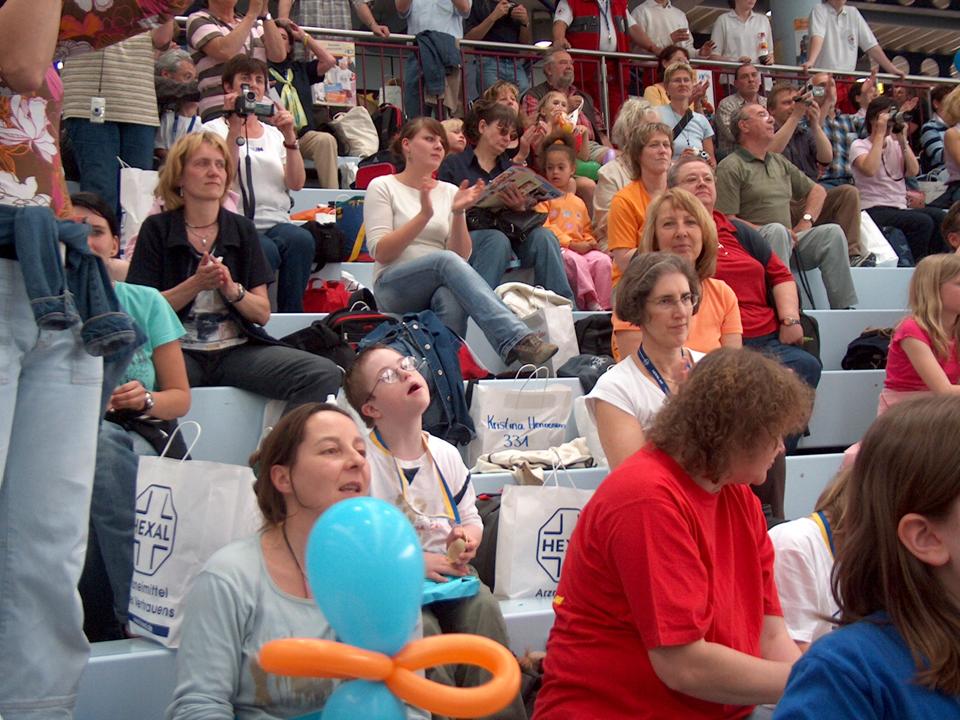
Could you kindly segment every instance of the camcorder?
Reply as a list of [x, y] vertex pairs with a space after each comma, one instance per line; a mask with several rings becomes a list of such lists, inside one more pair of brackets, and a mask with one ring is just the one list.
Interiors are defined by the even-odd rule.
[[905, 127], [913, 120], [913, 115], [909, 112], [905, 112], [896, 108], [894, 108], [891, 112], [888, 123], [890, 123], [894, 134], [898, 134], [902, 132]]
[[240, 93], [236, 99], [233, 110], [233, 113], [242, 117], [246, 117], [250, 115], [254, 115], [260, 118], [269, 118], [273, 116], [276, 108], [272, 102], [258, 101], [255, 93], [250, 88], [249, 84], [242, 84]]

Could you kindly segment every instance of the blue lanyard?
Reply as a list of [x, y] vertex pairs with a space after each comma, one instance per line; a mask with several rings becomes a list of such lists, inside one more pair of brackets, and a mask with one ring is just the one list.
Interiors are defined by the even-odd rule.
[[824, 512], [822, 511], [818, 511], [811, 516], [811, 517], [818, 526], [822, 534], [824, 535], [832, 556], [835, 556], [835, 548], [831, 525]]
[[[650, 359], [646, 354], [641, 344], [637, 351], [638, 358], [643, 366], [652, 376], [664, 395], [669, 396], [671, 392], [669, 387], [659, 371]], [[683, 355], [683, 351], [681, 347], [681, 358]]]
[[[439, 466], [433, 457], [425, 438], [423, 444], [430, 461], [436, 472], [444, 497], [444, 502], [448, 509], [447, 517], [452, 517], [455, 525], [461, 525], [461, 519], [456, 500], [453, 495], [445, 479]], [[404, 503], [413, 509], [406, 497], [406, 485], [410, 482], [406, 477], [397, 459], [389, 449], [378, 430], [374, 428], [371, 434], [375, 444], [380, 446], [383, 450], [393, 458], [397, 471], [401, 494]]]
[[[180, 115], [175, 113], [173, 127], [173, 132], [172, 132], [174, 140], [178, 139], [177, 138], [177, 133]], [[196, 122], [197, 116], [195, 115], [191, 117], [191, 121], [189, 127], [188, 125], [187, 134], [190, 134], [192, 131]]]

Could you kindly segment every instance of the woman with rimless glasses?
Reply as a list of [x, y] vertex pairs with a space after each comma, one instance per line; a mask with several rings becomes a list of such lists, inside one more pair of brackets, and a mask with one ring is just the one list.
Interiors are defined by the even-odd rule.
[[660, 252], [651, 252], [635, 256], [621, 280], [616, 302], [616, 314], [641, 332], [642, 341], [636, 349], [603, 375], [587, 397], [587, 406], [597, 426], [600, 441], [611, 470], [615, 468], [645, 444], [645, 433], [668, 396], [676, 391], [693, 365], [703, 354], [685, 347], [694, 315], [699, 310], [701, 285], [693, 266], [682, 256]]
[[[484, 531], [469, 474], [456, 447], [422, 430], [422, 417], [430, 403], [428, 384], [418, 370], [418, 361], [383, 345], [374, 345], [360, 352], [344, 380], [344, 391], [349, 402], [370, 429], [367, 441], [367, 457], [371, 473], [370, 495], [393, 503], [409, 517], [422, 543], [427, 579], [446, 584], [476, 573], [468, 564], [475, 556]], [[497, 601], [486, 586], [478, 582], [478, 591], [472, 596], [429, 603], [422, 608], [424, 636], [446, 633], [469, 633], [481, 635], [508, 646], [506, 627]], [[488, 680], [489, 674], [474, 664], [428, 668], [426, 677], [445, 684], [471, 688]], [[519, 693], [505, 709], [489, 717], [518, 720], [527, 718]]]

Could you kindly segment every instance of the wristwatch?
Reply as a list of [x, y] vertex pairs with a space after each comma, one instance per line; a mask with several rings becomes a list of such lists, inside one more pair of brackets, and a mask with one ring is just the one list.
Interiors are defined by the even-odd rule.
[[155, 401], [151, 392], [146, 391], [144, 405], [140, 412], [148, 412], [155, 406]]
[[801, 320], [798, 318], [793, 318], [789, 317], [781, 319], [781, 324], [788, 327], [801, 324]]
[[266, 22], [272, 20], [272, 16], [269, 12], [266, 14], [258, 17], [257, 19], [262, 22]]
[[808, 213], [804, 213], [802, 216], [801, 220], [804, 221], [808, 222], [812, 225], [814, 221], [812, 214]]
[[287, 149], [291, 150], [295, 150], [299, 149], [299, 140], [297, 139], [291, 143], [283, 142], [283, 146]]
[[246, 290], [241, 283], [236, 283], [238, 289], [238, 293], [237, 297], [231, 300], [227, 299], [227, 303], [234, 304], [239, 303], [245, 296]]

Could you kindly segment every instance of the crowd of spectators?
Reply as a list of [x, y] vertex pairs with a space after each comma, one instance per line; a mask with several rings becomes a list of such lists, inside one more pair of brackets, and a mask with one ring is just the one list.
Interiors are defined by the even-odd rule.
[[[626, 0], [559, 0], [539, 85], [524, 57], [484, 55], [479, 62], [476, 100], [442, 125], [428, 114], [421, 83], [433, 75], [425, 47], [447, 67], [460, 38], [529, 45], [533, 39], [530, 12], [511, 0], [395, 0], [422, 53], [405, 55], [402, 105], [409, 118], [391, 140], [398, 171], [371, 181], [363, 203], [367, 247], [374, 260], [374, 295], [385, 313], [431, 311], [462, 337], [472, 318], [504, 362], [544, 363], [558, 351], [522, 323], [493, 292], [509, 268], [531, 269], [534, 282], [588, 311], [613, 311], [614, 367], [587, 398], [613, 475], [583, 516], [570, 553], [538, 717], [696, 710], [706, 717], [731, 715], [786, 696], [784, 718], [820, 690], [816, 675], [843, 653], [842, 639], [816, 645], [786, 683], [795, 660], [826, 628], [782, 610], [776, 584], [791, 588], [790, 568], [777, 565], [762, 513], [745, 484], [755, 485], [770, 519], [782, 519], [782, 457], [797, 448], [823, 368], [804, 348], [797, 276], [818, 268], [832, 309], [857, 306], [851, 268], [875, 261], [861, 239], [861, 209], [889, 238], [901, 266], [916, 266], [908, 318], [893, 337], [886, 395], [890, 405], [903, 393], [955, 394], [960, 286], [960, 137], [960, 90], [938, 87], [929, 94], [933, 112], [920, 127], [917, 98], [900, 87], [879, 95], [876, 76], [849, 85], [844, 113], [833, 76], [818, 72], [805, 83], [765, 83], [774, 50], [769, 20], [748, 0], [735, 0], [698, 47], [684, 13], [667, 0], [645, 0], [628, 13]], [[79, 586], [91, 636], [121, 637], [127, 617], [137, 455], [153, 454], [190, 408], [190, 387], [233, 386], [288, 403], [290, 411], [258, 451], [257, 494], [267, 522], [258, 538], [225, 548], [202, 573], [193, 593], [172, 718], [218, 703], [236, 711], [305, 712], [297, 696], [264, 703], [254, 667], [256, 647], [278, 631], [333, 637], [313, 603], [301, 564], [310, 525], [335, 501], [368, 492], [412, 509], [432, 579], [468, 575], [482, 532], [467, 471], [455, 449], [420, 427], [430, 396], [413, 360], [381, 346], [362, 354], [347, 377], [332, 361], [276, 342], [263, 329], [271, 315], [270, 284], [279, 312], [300, 312], [314, 257], [315, 237], [290, 219], [291, 194], [306, 186], [308, 157], [321, 187], [339, 188], [337, 140], [316, 115], [311, 88], [337, 62], [325, 46], [299, 26], [350, 30], [352, 11], [380, 39], [390, 34], [365, 1], [281, 0], [276, 20], [259, 0], [238, 14], [235, 0], [212, 0], [189, 16], [183, 38], [167, 12], [145, 34], [120, 10], [133, 2], [63, 5], [0, 1], [0, 130], [47, 122], [41, 137], [0, 131], [0, 229], [3, 288], [18, 293], [9, 323], [60, 334], [32, 352], [15, 351], [18, 378], [4, 412], [15, 431], [63, 434], [61, 465], [4, 438], [0, 584], [14, 613], [0, 625], [0, 640], [13, 658], [39, 651], [62, 660], [62, 675], [0, 663], [0, 712], [13, 720], [57, 703], [68, 717], [85, 655], [74, 588]], [[935, 661], [901, 702], [929, 706], [959, 691], [955, 656], [944, 661], [887, 596], [871, 603], [855, 593], [852, 549], [837, 553], [839, 604], [818, 603], [857, 633], [870, 613], [890, 613], [901, 680], [914, 669], [910, 655]], [[56, 251], [30, 253], [21, 236], [46, 234], [68, 243], [67, 274], [84, 262], [101, 270], [91, 305], [107, 310], [126, 346], [106, 354], [92, 331], [40, 316], [37, 280]], [[809, 67], [853, 71], [860, 49], [883, 70], [900, 75], [855, 7], [827, 0], [810, 14]], [[899, 541], [916, 563], [948, 568], [926, 587], [958, 593], [956, 539], [935, 558], [911, 523], [957, 521], [956, 489], [933, 505], [916, 504]], [[531, 167], [556, 187], [560, 196], [537, 205], [513, 188], [499, 192], [505, 214], [542, 220], [516, 236], [475, 206], [486, 185], [518, 165]], [[159, 169], [155, 211], [140, 228], [135, 248], [120, 265], [120, 167]], [[507, 643], [499, 608], [486, 588], [454, 613], [447, 605], [425, 608], [421, 633], [476, 632]], [[574, 59], [572, 49], [656, 54], [663, 80], [640, 89], [630, 61], [614, 58], [605, 92], [595, 64]], [[838, 522], [881, 472], [861, 461], [819, 504], [823, 522]], [[730, 91], [714, 108], [690, 58], [738, 61]], [[29, 19], [57, 12], [16, 60], [4, 48]], [[61, 123], [82, 192], [66, 194], [57, 135]], [[60, 534], [23, 524], [56, 505], [72, 515]], [[372, 432], [364, 438], [344, 412], [321, 403], [341, 390]], [[920, 173], [943, 174], [943, 194], [928, 205], [914, 183]], [[922, 422], [897, 409], [883, 425], [923, 438]], [[102, 35], [68, 28], [115, 15], [130, 25]], [[458, 508], [448, 519], [431, 491], [454, 479]], [[864, 548], [886, 525], [850, 525], [848, 546]], [[461, 669], [432, 671], [439, 682], [472, 686], [484, 676]], [[722, 597], [697, 571], [714, 559], [730, 593]], [[582, 667], [598, 660], [616, 670], [585, 689]], [[629, 510], [649, 522], [648, 534], [628, 537], [620, 518]], [[59, 76], [51, 69], [57, 29], [72, 51]], [[640, 663], [644, 697], [630, 696], [627, 656]], [[43, 424], [67, 401], [75, 427]], [[593, 624], [613, 607], [617, 626], [597, 633]], [[932, 402], [916, 413], [947, 418], [952, 408]], [[864, 445], [883, 458], [886, 440], [874, 431]], [[687, 596], [669, 592], [677, 571], [690, 581]], [[638, 501], [637, 482], [653, 477], [654, 495]], [[43, 494], [23, 486], [38, 475], [51, 480]], [[518, 696], [501, 717], [527, 717]], [[622, 545], [600, 565], [592, 560], [610, 542]], [[238, 102], [264, 104], [270, 112], [236, 112]], [[668, 550], [658, 557], [648, 539], [659, 532]], [[727, 522], [733, 545], [716, 550]], [[109, 592], [96, 584], [101, 565]], [[695, 419], [716, 425], [700, 433]]]

